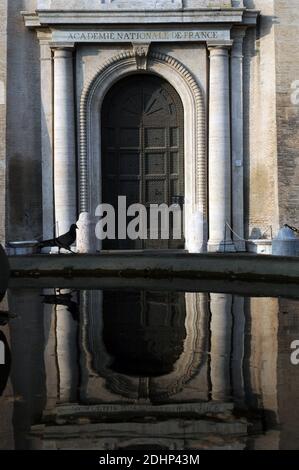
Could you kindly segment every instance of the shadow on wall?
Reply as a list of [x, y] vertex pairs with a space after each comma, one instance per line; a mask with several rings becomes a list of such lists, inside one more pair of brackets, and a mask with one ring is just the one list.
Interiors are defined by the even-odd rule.
[[32, 239], [34, 235], [42, 233], [42, 212], [41, 157], [41, 111], [40, 88], [40, 47], [35, 31], [29, 31], [25, 26], [21, 11], [34, 11], [37, 2], [33, 0], [15, 0], [7, 2], [7, 138], [7, 234], [7, 240], [26, 239]]

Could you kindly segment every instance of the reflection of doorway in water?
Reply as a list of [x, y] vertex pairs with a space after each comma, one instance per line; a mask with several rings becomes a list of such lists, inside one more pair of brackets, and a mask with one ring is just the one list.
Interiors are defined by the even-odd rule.
[[183, 352], [186, 335], [185, 322], [186, 318], [185, 295], [181, 293], [137, 292], [123, 292], [105, 291], [103, 300], [104, 322], [104, 343], [108, 353], [112, 359], [111, 370], [115, 372], [133, 377], [156, 377], [172, 373], [175, 364]]

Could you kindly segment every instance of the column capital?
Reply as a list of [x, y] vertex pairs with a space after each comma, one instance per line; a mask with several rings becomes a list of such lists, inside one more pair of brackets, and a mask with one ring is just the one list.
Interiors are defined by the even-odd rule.
[[222, 46], [212, 46], [214, 47], [209, 47], [210, 59], [212, 58], [219, 57], [228, 57], [228, 52], [229, 54], [230, 47]]
[[51, 43], [49, 44], [52, 50], [55, 54], [58, 52], [63, 52], [72, 54], [75, 48], [75, 44], [73, 43], [61, 44], [55, 43]]
[[243, 41], [244, 38], [246, 34], [246, 28], [244, 27], [236, 27], [231, 30], [231, 37], [234, 41], [234, 42], [238, 40]]
[[207, 47], [210, 52], [213, 51], [217, 50], [221, 51], [230, 50], [232, 46], [233, 42], [232, 40], [227, 40], [229, 41], [221, 41], [223, 42], [215, 41], [207, 41]]

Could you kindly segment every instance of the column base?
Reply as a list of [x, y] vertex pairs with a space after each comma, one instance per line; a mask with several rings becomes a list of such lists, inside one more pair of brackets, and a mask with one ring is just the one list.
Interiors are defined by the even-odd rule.
[[222, 241], [218, 242], [210, 241], [208, 243], [208, 252], [230, 253], [234, 253], [236, 252], [236, 248], [233, 242], [231, 241]]
[[237, 252], [244, 252], [248, 251], [246, 249], [246, 242], [242, 240], [234, 240], [234, 244]]

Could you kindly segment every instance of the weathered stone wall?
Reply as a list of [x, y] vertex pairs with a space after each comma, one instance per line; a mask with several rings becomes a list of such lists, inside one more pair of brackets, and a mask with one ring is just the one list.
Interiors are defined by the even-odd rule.
[[16, 0], [8, 2], [8, 23], [7, 36], [8, 40], [7, 47], [8, 57], [7, 80], [8, 85], [7, 90], [7, 171], [8, 183], [7, 206], [7, 216], [8, 220], [7, 235], [7, 240], [28, 239], [34, 238], [42, 233], [41, 185], [40, 110], [40, 84], [39, 47], [35, 32], [26, 29], [20, 12], [24, 10], [33, 11], [36, 6], [36, 0]]
[[247, 31], [244, 47], [244, 110], [245, 128], [244, 132], [245, 172], [245, 219], [246, 235], [253, 238], [257, 238], [266, 231], [269, 237], [271, 225], [274, 233], [278, 230], [277, 167], [276, 102], [275, 67], [275, 42], [273, 21], [274, 17], [274, 0], [246, 0], [246, 7], [255, 8], [261, 11], [261, 15], [258, 27]]
[[6, 39], [7, 35], [7, 0], [2, 0], [0, 3], [0, 16], [1, 20], [0, 25], [0, 243], [5, 242], [5, 219], [6, 215], [5, 206], [5, 197], [6, 193], [5, 189], [6, 173], [6, 143], [5, 145], [6, 137], [6, 85], [7, 63], [7, 43]]
[[278, 181], [279, 215], [280, 224], [288, 223], [299, 227], [299, 104], [292, 104], [291, 99], [292, 90], [291, 86], [294, 81], [299, 80], [299, 52], [298, 48], [299, 30], [299, 13], [297, 0], [276, 0], [274, 12], [275, 14], [275, 40], [276, 62], [276, 98], [278, 161]]
[[245, 153], [246, 169], [245, 173], [246, 187], [246, 223], [249, 234], [263, 232], [271, 225], [275, 234], [280, 224], [288, 223], [299, 227], [299, 114], [299, 105], [291, 103], [292, 83], [299, 79], [299, 52], [295, 45], [299, 36], [299, 21], [298, 2], [294, 0], [245, 0], [246, 7], [260, 9], [261, 15], [257, 31], [248, 31], [245, 46]]

